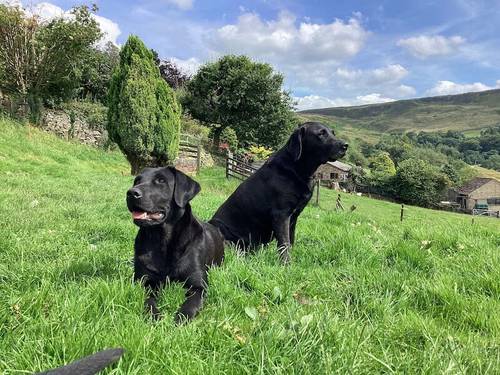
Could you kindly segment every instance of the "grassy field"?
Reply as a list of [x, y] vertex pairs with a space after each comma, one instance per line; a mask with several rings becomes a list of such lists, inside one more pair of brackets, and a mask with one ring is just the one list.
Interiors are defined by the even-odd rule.
[[[357, 205], [355, 212], [334, 212], [336, 192], [321, 191], [320, 207], [308, 206], [298, 222], [297, 237], [290, 267], [280, 266], [273, 244], [254, 255], [241, 258], [229, 247], [224, 265], [210, 272], [210, 289], [202, 313], [191, 324], [175, 327], [172, 316], [184, 297], [181, 285], [169, 285], [161, 295], [161, 309], [167, 317], [156, 324], [143, 317], [144, 289], [132, 282], [133, 240], [136, 232], [125, 206], [125, 192], [132, 180], [125, 159], [117, 152], [107, 153], [80, 145], [67, 143], [41, 131], [0, 120], [0, 374], [29, 373], [55, 367], [107, 347], [125, 347], [125, 357], [107, 374], [270, 374], [397, 373], [499, 374], [500, 363], [500, 220], [483, 218], [472, 224], [470, 216], [407, 207], [404, 223], [399, 222], [399, 205], [343, 194], [344, 206]], [[201, 172], [202, 192], [193, 201], [194, 211], [206, 220], [238, 184], [224, 179], [222, 170], [214, 169]]]

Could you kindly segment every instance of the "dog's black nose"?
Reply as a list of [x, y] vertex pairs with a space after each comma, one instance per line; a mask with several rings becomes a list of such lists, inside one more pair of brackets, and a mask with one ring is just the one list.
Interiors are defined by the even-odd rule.
[[138, 199], [142, 197], [142, 195], [139, 189], [135, 188], [132, 188], [127, 191], [127, 197], [131, 198]]
[[348, 148], [348, 143], [344, 143], [342, 146], [342, 148], [345, 152]]

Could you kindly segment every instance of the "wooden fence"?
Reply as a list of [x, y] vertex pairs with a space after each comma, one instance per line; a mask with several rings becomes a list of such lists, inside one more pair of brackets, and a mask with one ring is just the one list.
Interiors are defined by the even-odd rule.
[[183, 154], [187, 158], [191, 158], [196, 159], [196, 168], [197, 174], [200, 170], [201, 164], [201, 140], [193, 136], [186, 134], [181, 134], [179, 145], [179, 152]]
[[233, 177], [243, 181], [251, 175], [258, 169], [250, 164], [236, 157], [235, 158], [230, 152], [226, 158], [226, 178]]

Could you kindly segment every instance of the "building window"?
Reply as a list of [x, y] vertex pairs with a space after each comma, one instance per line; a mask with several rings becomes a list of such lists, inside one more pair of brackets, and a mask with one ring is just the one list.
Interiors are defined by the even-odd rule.
[[500, 197], [491, 197], [493, 198], [488, 198], [487, 200], [487, 204], [490, 205], [500, 205]]
[[333, 172], [333, 173], [330, 174], [330, 179], [334, 180], [338, 179], [338, 173]]

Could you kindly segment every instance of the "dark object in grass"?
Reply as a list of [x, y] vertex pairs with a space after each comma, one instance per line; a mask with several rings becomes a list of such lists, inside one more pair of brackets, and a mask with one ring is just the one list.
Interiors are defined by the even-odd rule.
[[290, 258], [289, 249], [294, 244], [296, 220], [311, 198], [313, 187], [313, 175], [318, 167], [328, 161], [334, 161], [343, 157], [347, 150], [348, 144], [336, 138], [330, 128], [318, 122], [306, 122], [296, 129], [285, 146], [269, 158], [264, 165], [240, 185], [218, 210], [210, 221], [220, 229], [226, 240], [248, 249], [277, 239], [279, 255], [283, 263], [288, 263]]
[[193, 214], [189, 203], [200, 190], [200, 185], [188, 176], [174, 168], [147, 168], [135, 178], [134, 185], [127, 193], [127, 206], [131, 213], [135, 224], [139, 226], [139, 231], [135, 239], [134, 280], [143, 282], [148, 291], [148, 296], [145, 303], [146, 308], [156, 320], [161, 317], [156, 301], [158, 292], [167, 281], [178, 281], [183, 283], [186, 290], [186, 299], [176, 314], [175, 319], [177, 323], [192, 319], [198, 312], [202, 306], [204, 295], [208, 285], [208, 270], [210, 266], [220, 264], [223, 259], [224, 249], [222, 236], [218, 228], [211, 224], [199, 221]]
[[37, 375], [90, 375], [95, 374], [102, 370], [113, 363], [118, 361], [125, 351], [121, 348], [117, 348], [115, 349], [107, 349], [73, 362], [65, 366], [39, 373]]

